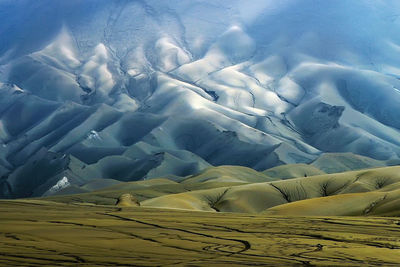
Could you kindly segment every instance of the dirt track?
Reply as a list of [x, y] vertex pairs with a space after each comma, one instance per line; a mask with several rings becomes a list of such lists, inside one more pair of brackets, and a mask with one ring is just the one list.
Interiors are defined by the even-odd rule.
[[327, 218], [309, 217], [271, 217], [230, 213], [186, 212], [187, 211], [134, 208], [119, 209], [114, 207], [98, 206], [67, 205], [36, 201], [0, 201], [0, 265], [7, 266], [79, 265], [126, 266], [139, 265], [143, 266], [166, 265], [206, 266], [227, 265], [273, 266], [304, 265], [334, 265], [357, 266], [374, 265], [397, 266], [400, 261], [400, 223], [396, 218], [334, 217]]

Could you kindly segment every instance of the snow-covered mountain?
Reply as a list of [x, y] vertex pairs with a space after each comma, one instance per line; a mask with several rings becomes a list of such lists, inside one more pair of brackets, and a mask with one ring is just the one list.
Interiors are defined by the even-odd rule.
[[69, 184], [81, 184], [94, 178], [111, 178], [126, 181], [160, 176], [189, 175], [212, 165], [241, 165], [260, 170], [286, 163], [310, 163], [324, 152], [351, 152], [380, 160], [397, 160], [400, 154], [400, 2], [396, 0], [281, 0], [255, 0], [249, 1], [229, 0], [115, 0], [21, 1], [1, 0], [0, 5], [0, 179], [0, 197], [36, 196], [44, 194], [66, 179]]

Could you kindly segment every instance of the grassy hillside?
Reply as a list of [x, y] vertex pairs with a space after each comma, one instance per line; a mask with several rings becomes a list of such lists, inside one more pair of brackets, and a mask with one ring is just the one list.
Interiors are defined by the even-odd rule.
[[284, 179], [300, 177], [305, 177], [325, 174], [325, 172], [321, 170], [314, 166], [306, 164], [286, 164], [288, 165], [283, 165], [272, 168], [269, 169], [264, 171], [263, 174], [267, 175], [267, 176], [275, 178]]
[[[200, 190], [234, 186], [239, 185], [277, 180], [277, 178], [272, 178], [262, 173], [249, 168], [237, 166], [221, 166], [209, 168], [197, 174], [186, 177], [175, 177], [176, 182], [166, 178], [160, 178], [134, 182], [120, 182], [116, 183], [112, 180], [100, 179], [93, 181], [78, 188], [72, 188], [68, 187], [60, 192], [56, 195], [48, 197], [46, 199], [59, 202], [66, 203], [86, 202], [105, 205], [113, 205], [121, 194], [128, 193], [134, 195], [137, 199], [141, 201], [165, 195]], [[100, 188], [102, 189], [91, 192], [93, 188]], [[113, 184], [109, 186], [106, 185]]]
[[[248, 184], [228, 187], [224, 187], [165, 195], [143, 201], [142, 206], [212, 211], [239, 212], [246, 212], [255, 213], [264, 211], [276, 206], [284, 205], [290, 203], [287, 207], [293, 207], [290, 209], [285, 208], [284, 215], [290, 215], [292, 210], [297, 215], [303, 215], [296, 205], [300, 205], [298, 201], [312, 199], [312, 200], [300, 202], [313, 212], [303, 214], [319, 215], [400, 215], [400, 211], [396, 204], [400, 199], [400, 166], [396, 166], [332, 174], [329, 174], [269, 182]], [[321, 205], [331, 199], [335, 199], [326, 204]], [[346, 205], [342, 202], [346, 200]], [[353, 203], [361, 203], [359, 205]]]
[[0, 201], [0, 266], [129, 266], [133, 265], [148, 266], [162, 265], [167, 266], [183, 265], [190, 266], [262, 265], [267, 266], [325, 265], [334, 266], [398, 266], [400, 256], [398, 252], [400, 235], [398, 219], [389, 218], [325, 217], [289, 217], [224, 213], [197, 212], [140, 208], [121, 208], [106, 206], [82, 205], [71, 205], [35, 200], [23, 201]]
[[299, 201], [286, 204], [270, 208], [265, 211], [265, 214], [274, 215], [316, 216], [361, 216], [365, 215], [372, 216], [400, 216], [400, 211], [399, 207], [400, 203], [400, 190], [394, 190], [396, 191], [384, 192], [380, 191], [376, 192], [372, 192], [349, 194], [338, 195], [321, 198], [316, 198]]
[[[99, 180], [78, 188], [67, 187], [62, 193], [75, 193], [85, 189], [83, 193], [51, 196], [42, 199], [64, 203], [89, 203], [99, 205], [114, 205], [122, 194], [130, 194], [144, 207], [170, 208], [203, 211], [254, 213], [265, 212], [269, 214], [302, 215], [361, 215], [394, 216], [400, 215], [400, 211], [397, 207], [397, 201], [400, 201], [400, 166], [386, 167], [304, 177], [304, 173], [313, 174], [323, 173], [312, 166], [300, 164], [293, 164], [273, 168], [262, 173], [246, 167], [230, 166], [213, 167], [191, 176], [174, 181], [164, 178], [153, 179], [135, 182], [123, 182]], [[299, 175], [301, 177], [281, 180], [277, 177], [289, 177]], [[90, 188], [99, 190], [90, 192]]]

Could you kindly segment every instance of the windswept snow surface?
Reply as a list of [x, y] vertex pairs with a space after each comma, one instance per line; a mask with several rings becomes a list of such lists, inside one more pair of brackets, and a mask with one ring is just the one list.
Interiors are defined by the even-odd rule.
[[[93, 178], [108, 178], [134, 180], [163, 175], [187, 175], [212, 165], [233, 164], [248, 166], [260, 170], [286, 163], [310, 163], [323, 152], [351, 152], [380, 160], [394, 160], [400, 157], [400, 3], [396, 0], [366, 0], [348, 1], [326, 0], [216, 0], [140, 0], [136, 1], [80, 0], [58, 1], [2, 0], [0, 5], [0, 164], [7, 170], [0, 180], [0, 196], [13, 197], [22, 195], [16, 172], [32, 165], [31, 159], [44, 152], [66, 154], [69, 162], [79, 162], [82, 171], [75, 171], [69, 182], [79, 184]], [[53, 173], [31, 184], [32, 190], [41, 186], [40, 192], [52, 187], [57, 176]], [[61, 170], [68, 171], [68, 162]]]

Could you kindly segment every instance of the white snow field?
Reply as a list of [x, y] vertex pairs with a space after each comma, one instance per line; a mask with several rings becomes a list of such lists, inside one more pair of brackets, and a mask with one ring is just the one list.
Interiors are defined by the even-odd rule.
[[162, 176], [172, 177], [193, 174], [213, 165], [241, 165], [261, 170], [287, 163], [311, 163], [325, 152], [349, 152], [382, 161], [395, 163], [400, 155], [400, 2], [396, 0], [360, 0], [354, 1], [322, 0], [188, 0], [58, 1], [2, 0], [0, 7], [0, 197], [36, 196], [58, 190], [60, 181], [67, 176], [69, 185], [81, 185], [93, 179], [139, 180]]

